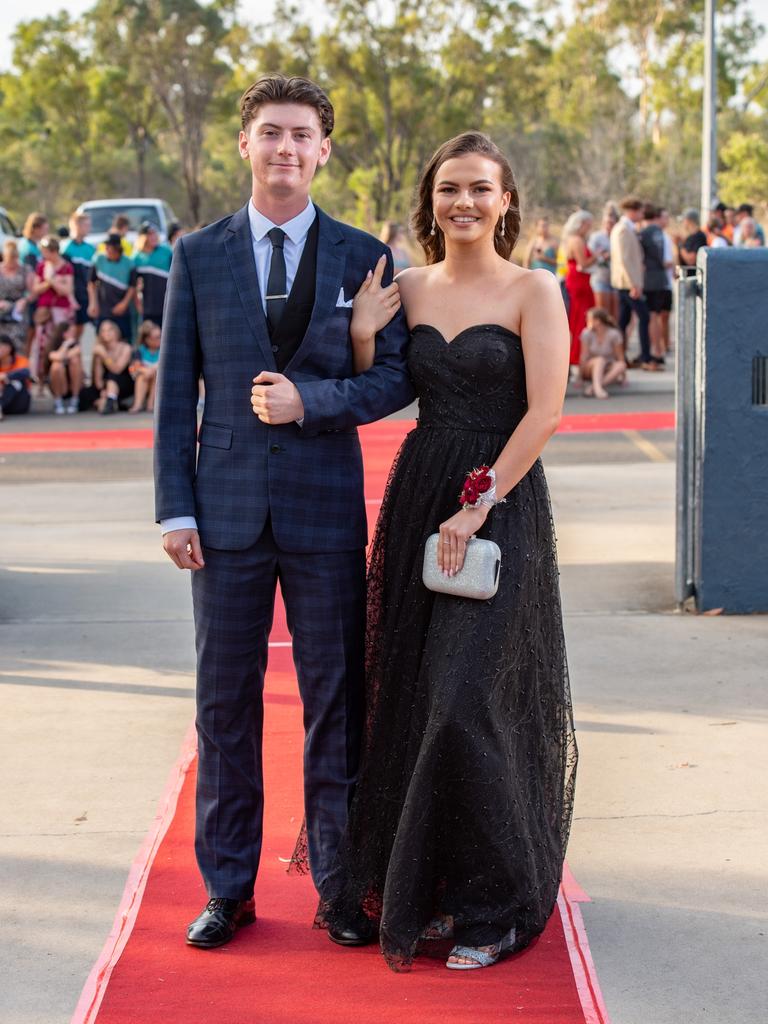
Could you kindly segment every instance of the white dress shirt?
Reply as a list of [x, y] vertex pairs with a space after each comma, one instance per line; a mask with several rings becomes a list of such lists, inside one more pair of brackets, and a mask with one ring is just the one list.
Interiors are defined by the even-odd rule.
[[[273, 227], [280, 227], [285, 234], [284, 249], [287, 291], [290, 292], [294, 282], [308, 233], [316, 217], [316, 210], [310, 199], [301, 214], [282, 224], [276, 225], [256, 209], [251, 198], [248, 204], [248, 213], [256, 270], [263, 308], [266, 315], [266, 293], [272, 250], [272, 244], [267, 234]], [[162, 535], [175, 530], [186, 529], [197, 530], [197, 523], [195, 517], [185, 516], [161, 520], [160, 524]]]
[[255, 264], [264, 311], [266, 313], [266, 290], [273, 245], [266, 234], [274, 227], [279, 227], [285, 233], [284, 252], [287, 292], [291, 292], [308, 233], [316, 217], [316, 209], [310, 200], [303, 211], [291, 220], [280, 225], [276, 225], [256, 209], [251, 198], [248, 205], [248, 212], [251, 231]]

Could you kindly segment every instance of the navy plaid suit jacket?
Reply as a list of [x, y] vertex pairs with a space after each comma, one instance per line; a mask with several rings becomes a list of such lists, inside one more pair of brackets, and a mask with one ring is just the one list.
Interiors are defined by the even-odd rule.
[[[157, 520], [195, 515], [204, 547], [238, 550], [257, 542], [269, 514], [276, 543], [285, 551], [299, 552], [355, 550], [367, 544], [362, 457], [356, 426], [379, 419], [411, 402], [413, 393], [404, 364], [408, 332], [402, 309], [377, 337], [375, 363], [366, 373], [354, 376], [349, 332], [351, 308], [337, 305], [341, 293], [349, 301], [383, 252], [387, 257], [384, 285], [392, 280], [393, 266], [390, 251], [370, 235], [333, 220], [318, 209], [319, 227], [315, 305], [305, 337], [284, 371], [301, 393], [305, 412], [303, 426], [293, 423], [273, 427], [258, 420], [250, 404], [252, 381], [262, 370], [276, 370], [257, 279], [247, 208], [177, 241], [166, 298], [155, 414], [155, 483]], [[197, 446], [198, 377], [205, 381], [205, 409]]]

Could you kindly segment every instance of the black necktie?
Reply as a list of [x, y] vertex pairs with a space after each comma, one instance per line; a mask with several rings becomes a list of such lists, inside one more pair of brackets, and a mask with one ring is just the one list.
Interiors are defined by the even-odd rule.
[[284, 247], [285, 233], [282, 229], [275, 227], [267, 233], [272, 245], [272, 251], [267, 286], [266, 302], [267, 318], [270, 334], [275, 330], [283, 313], [288, 296], [287, 291], [286, 268], [284, 254]]

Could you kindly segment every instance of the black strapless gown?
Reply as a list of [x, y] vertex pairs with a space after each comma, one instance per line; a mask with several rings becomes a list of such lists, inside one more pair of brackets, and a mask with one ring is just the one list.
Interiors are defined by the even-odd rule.
[[495, 461], [527, 409], [523, 352], [519, 336], [495, 324], [470, 327], [448, 343], [435, 328], [421, 324], [413, 330], [408, 366], [421, 403], [418, 425], [407, 436], [392, 467], [372, 545], [369, 571], [367, 646], [367, 719], [362, 762], [332, 897], [322, 905], [321, 923], [342, 925], [361, 906], [380, 923], [381, 946], [389, 965], [399, 969], [412, 961], [422, 930], [437, 913], [454, 916], [456, 941], [473, 946], [494, 943], [515, 926], [517, 950], [542, 931], [556, 901], [571, 818], [577, 754], [574, 736], [550, 502], [542, 466], [538, 461], [501, 504], [493, 509], [479, 535], [496, 540], [503, 554], [497, 596], [486, 602], [435, 594], [424, 587], [421, 577], [425, 540], [456, 510], [466, 471]]

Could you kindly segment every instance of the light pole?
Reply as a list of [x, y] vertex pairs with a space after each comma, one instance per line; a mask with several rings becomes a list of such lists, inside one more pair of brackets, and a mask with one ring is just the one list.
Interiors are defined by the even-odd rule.
[[715, 20], [716, 0], [705, 0], [705, 16], [704, 37], [705, 45], [702, 146], [701, 181], [701, 214], [702, 226], [706, 225], [710, 211], [717, 197], [717, 161], [716, 128], [717, 82]]

